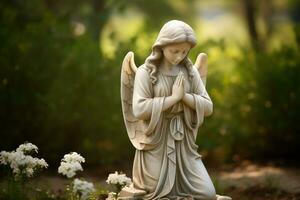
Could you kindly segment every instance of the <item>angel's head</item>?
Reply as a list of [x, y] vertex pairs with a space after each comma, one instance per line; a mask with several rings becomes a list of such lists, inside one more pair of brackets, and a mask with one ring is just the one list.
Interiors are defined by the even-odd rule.
[[157, 69], [164, 58], [169, 62], [174, 65], [180, 64], [186, 67], [191, 78], [193, 76], [192, 69], [193, 64], [187, 57], [190, 49], [196, 45], [196, 39], [195, 34], [192, 28], [187, 24], [181, 21], [175, 20], [171, 20], [164, 25], [160, 31], [156, 40], [152, 48], [152, 52], [150, 56], [146, 59], [145, 64], [150, 70], [150, 77], [154, 85], [157, 79], [156, 77]]

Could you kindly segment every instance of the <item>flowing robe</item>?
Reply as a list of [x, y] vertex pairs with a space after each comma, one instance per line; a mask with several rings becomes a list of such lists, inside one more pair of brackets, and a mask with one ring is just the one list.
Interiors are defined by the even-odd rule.
[[194, 76], [189, 79], [186, 67], [180, 66], [180, 70], [184, 73], [185, 79], [185, 91], [194, 96], [195, 109], [190, 108], [182, 102], [179, 102], [164, 111], [162, 109], [165, 98], [171, 95], [173, 86], [176, 76], [157, 71], [157, 81], [155, 85], [151, 83], [149, 71], [143, 64], [137, 71], [135, 77], [132, 106], [135, 117], [146, 122], [145, 131], [146, 137], [140, 142], [145, 145], [145, 150], [136, 150], [133, 166], [133, 184], [134, 188], [145, 190], [148, 193], [142, 197], [146, 200], [155, 199], [186, 199], [209, 200], [216, 199], [215, 189], [209, 176], [202, 162], [201, 156], [197, 151], [198, 147], [195, 143], [199, 126], [203, 123], [204, 116], [211, 115], [213, 108], [212, 101], [207, 93], [198, 73], [197, 69], [193, 67]]

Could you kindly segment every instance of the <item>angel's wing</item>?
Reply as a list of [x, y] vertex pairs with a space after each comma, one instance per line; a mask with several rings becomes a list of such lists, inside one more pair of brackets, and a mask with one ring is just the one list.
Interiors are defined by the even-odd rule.
[[133, 113], [132, 106], [133, 93], [134, 85], [135, 74], [137, 69], [136, 65], [134, 61], [134, 53], [132, 52], [128, 52], [125, 57], [122, 64], [121, 75], [121, 96], [122, 106], [123, 116], [127, 132], [130, 140], [135, 148], [141, 150], [145, 147], [139, 142], [143, 140], [144, 134], [140, 134], [143, 132], [144, 126], [143, 122], [141, 122], [141, 120], [136, 119]]
[[197, 69], [200, 75], [202, 81], [204, 85], [205, 86], [206, 86], [207, 70], [207, 55], [204, 53], [200, 53], [197, 57], [196, 61], [194, 65]]

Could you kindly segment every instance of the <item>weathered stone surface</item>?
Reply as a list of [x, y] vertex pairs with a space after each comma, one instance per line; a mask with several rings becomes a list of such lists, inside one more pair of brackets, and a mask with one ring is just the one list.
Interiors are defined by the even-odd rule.
[[[196, 37], [192, 27], [181, 21], [173, 20], [166, 23], [161, 29], [149, 55], [144, 64], [137, 68], [134, 61], [134, 54], [130, 51], [125, 57], [122, 65], [121, 80], [121, 95], [124, 120], [129, 138], [136, 150], [133, 168], [133, 185], [148, 192], [140, 192], [133, 188], [124, 188], [119, 198], [135, 199], [141, 196], [143, 200], [161, 199], [182, 199], [217, 200], [216, 191], [199, 154], [196, 139], [199, 127], [203, 124], [204, 118], [212, 114], [213, 110], [213, 104], [206, 90], [207, 58], [206, 54], [200, 53], [194, 65], [188, 58], [188, 53], [196, 44]], [[228, 200], [228, 198], [218, 196], [218, 200]]]

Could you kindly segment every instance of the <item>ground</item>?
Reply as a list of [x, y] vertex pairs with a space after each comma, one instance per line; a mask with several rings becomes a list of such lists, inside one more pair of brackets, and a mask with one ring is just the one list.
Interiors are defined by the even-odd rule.
[[271, 165], [262, 165], [254, 164], [249, 162], [245, 162], [241, 165], [233, 168], [229, 167], [220, 171], [214, 171], [213, 169], [212, 176], [214, 177], [218, 177], [215, 182], [216, 187], [218, 191], [225, 194], [230, 196], [234, 199], [241, 200], [267, 200], [271, 199], [278, 200], [300, 200], [300, 168], [294, 167], [282, 167]]
[[[300, 200], [300, 168], [296, 167], [286, 167], [270, 165], [260, 165], [245, 161], [240, 166], [226, 166], [219, 169], [209, 168], [208, 170], [211, 175], [215, 186], [218, 193], [231, 196], [235, 200]], [[104, 186], [106, 185], [105, 180], [108, 173], [114, 172], [113, 167], [111, 168], [90, 170], [82, 174], [82, 176], [89, 180]], [[40, 182], [47, 183], [52, 191], [58, 192], [68, 181], [60, 176], [43, 176], [36, 181]], [[125, 171], [126, 174], [130, 175], [130, 168], [129, 165]]]

